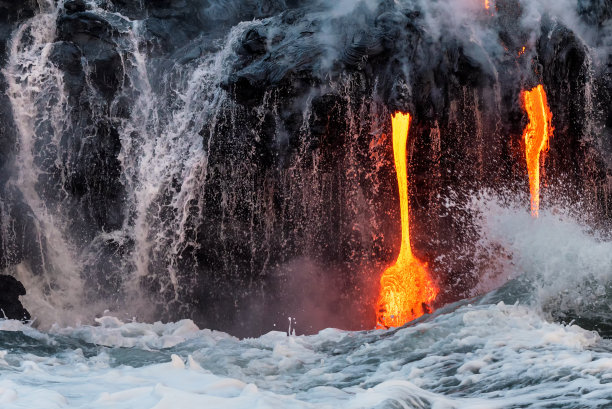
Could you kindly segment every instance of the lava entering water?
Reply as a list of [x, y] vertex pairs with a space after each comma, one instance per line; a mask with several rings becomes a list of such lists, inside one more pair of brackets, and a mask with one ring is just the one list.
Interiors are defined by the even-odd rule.
[[533, 217], [538, 217], [539, 213], [540, 191], [540, 157], [542, 152], [548, 150], [549, 138], [552, 137], [553, 129], [551, 124], [552, 118], [552, 114], [549, 108], [547, 101], [546, 93], [542, 85], [538, 86], [529, 91], [524, 91], [522, 94], [524, 108], [528, 115], [529, 119], [529, 123], [524, 132], [525, 148], [530, 187], [531, 201], [531, 212]]
[[410, 240], [410, 231], [408, 185], [406, 155], [406, 146], [410, 124], [410, 115], [397, 112], [392, 118], [394, 159], [398, 181], [401, 217], [402, 237], [400, 252], [394, 265], [386, 269], [382, 275], [380, 283], [380, 293], [377, 305], [377, 326], [381, 328], [386, 327], [398, 327], [430, 311], [429, 305], [436, 297], [439, 291], [429, 274], [426, 264], [417, 259], [412, 252]]

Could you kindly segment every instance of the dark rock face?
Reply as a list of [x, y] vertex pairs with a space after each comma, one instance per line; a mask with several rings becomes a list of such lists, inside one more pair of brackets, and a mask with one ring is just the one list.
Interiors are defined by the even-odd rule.
[[[388, 116], [397, 109], [413, 114], [409, 149], [414, 251], [430, 265], [443, 290], [440, 303], [468, 296], [479, 276], [471, 260], [476, 235], [470, 215], [461, 209], [474, 192], [486, 187], [520, 194], [528, 190], [521, 136], [527, 120], [521, 107], [520, 92], [544, 83], [553, 114], [555, 132], [547, 159], [544, 195], [552, 203], [558, 194], [572, 202], [584, 201], [601, 226], [610, 223], [612, 127], [609, 34], [611, 6], [607, 1], [579, 0], [571, 14], [585, 23], [574, 31], [561, 16], [542, 14], [534, 4], [512, 0], [497, 0], [494, 11], [454, 9], [436, 2], [387, 0], [354, 2], [279, 0], [84, 1], [66, 0], [54, 12], [54, 34], [42, 72], [59, 71], [59, 79], [46, 78], [51, 102], [36, 100], [35, 143], [40, 148], [34, 163], [41, 171], [32, 191], [19, 185], [20, 135], [15, 125], [6, 78], [0, 76], [0, 224], [0, 268], [26, 263], [35, 275], [62, 274], [62, 265], [53, 266], [55, 243], [47, 243], [41, 216], [32, 210], [40, 199], [67, 249], [85, 289], [86, 299], [106, 302], [118, 309], [129, 303], [135, 285], [154, 306], [147, 308], [150, 319], [195, 318], [200, 325], [248, 335], [270, 329], [286, 315], [296, 316], [313, 331], [322, 326], [370, 328], [378, 274], [392, 261], [399, 242], [397, 195]], [[14, 5], [0, 1], [0, 53], [6, 66], [9, 33], [38, 12], [35, 2]], [[305, 304], [325, 305], [320, 318], [310, 319]]]
[[0, 275], [0, 309], [3, 314], [4, 318], [16, 320], [27, 321], [31, 319], [29, 312], [24, 308], [19, 299], [19, 296], [26, 295], [26, 291], [22, 283], [17, 280], [13, 277], [5, 275]]
[[37, 2], [33, 0], [28, 0], [20, 2], [16, 2], [4, 0], [0, 2], [0, 55], [3, 62], [6, 57], [6, 52], [7, 42], [15, 25], [24, 20], [32, 17], [38, 10]]
[[[439, 266], [440, 255], [471, 254], [473, 237], [468, 215], [457, 212], [446, 218], [447, 210], [441, 204], [441, 197], [453, 198], [459, 204], [469, 199], [469, 193], [484, 188], [526, 190], [526, 181], [521, 136], [527, 120], [521, 106], [520, 92], [542, 83], [548, 91], [556, 131], [548, 157], [544, 184], [555, 184], [561, 192], [550, 192], [549, 201], [559, 195], [572, 201], [598, 203], [590, 208], [603, 225], [610, 224], [611, 216], [605, 205], [611, 167], [606, 162], [611, 152], [602, 150], [599, 142], [611, 139], [610, 129], [602, 125], [611, 114], [608, 108], [584, 108], [594, 101], [609, 101], [609, 96], [592, 87], [593, 78], [603, 78], [594, 68], [585, 43], [558, 20], [544, 16], [538, 33], [520, 27], [527, 11], [517, 1], [497, 1], [495, 16], [480, 15], [481, 19], [490, 19], [490, 36], [498, 36], [496, 47], [470, 40], [470, 27], [441, 27], [434, 33], [419, 2], [400, 10], [391, 2], [380, 2], [375, 12], [359, 6], [323, 31], [319, 15], [308, 10], [289, 11], [246, 32], [237, 52], [239, 56], [224, 86], [243, 105], [256, 107], [270, 89], [275, 90], [282, 106], [295, 107], [315, 88], [321, 88], [326, 77], [351, 75], [357, 85], [356, 99], [378, 94], [391, 112], [396, 109], [412, 112], [415, 118], [410, 136], [415, 140], [411, 156], [412, 176], [414, 180], [412, 218], [419, 221], [414, 232], [416, 251], [432, 262], [447, 294], [442, 294], [441, 299], [452, 299], [462, 293], [467, 294], [477, 278], [469, 275], [475, 269], [469, 262], [461, 261]], [[579, 10], [587, 21], [596, 13], [598, 24], [605, 20], [611, 5], [582, 3]], [[345, 135], [342, 125], [329, 121], [319, 135]], [[338, 143], [323, 147], [325, 151], [337, 152], [347, 145]], [[319, 37], [323, 33], [338, 40], [331, 44], [322, 42]], [[533, 35], [538, 36], [533, 48], [521, 51]], [[333, 59], [333, 66], [322, 67], [326, 59]], [[330, 100], [337, 93], [332, 91], [321, 99]], [[342, 172], [342, 164], [332, 172]], [[597, 126], [598, 134], [593, 134], [593, 126]]]

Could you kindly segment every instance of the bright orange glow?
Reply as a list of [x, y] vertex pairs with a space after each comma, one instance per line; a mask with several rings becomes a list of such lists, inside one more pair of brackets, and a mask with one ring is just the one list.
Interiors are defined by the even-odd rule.
[[490, 0], [485, 0], [485, 9], [489, 10], [490, 8]]
[[539, 213], [540, 195], [540, 159], [541, 153], [548, 151], [549, 141], [553, 134], [552, 121], [552, 114], [549, 108], [545, 91], [542, 85], [539, 85], [530, 91], [524, 91], [522, 94], [524, 108], [528, 115], [529, 119], [529, 123], [526, 128], [523, 135], [525, 142], [526, 158], [529, 177], [531, 200], [531, 212], [533, 217], [538, 217]]
[[526, 47], [524, 46], [521, 48], [523, 49], [518, 52], [518, 56], [522, 56], [525, 52], [526, 51]]
[[397, 112], [392, 118], [394, 159], [398, 182], [399, 190], [402, 238], [400, 252], [395, 264], [386, 269], [382, 275], [380, 282], [380, 293], [377, 305], [377, 327], [398, 327], [431, 311], [429, 305], [436, 297], [439, 290], [431, 278], [427, 268], [427, 264], [420, 261], [412, 253], [410, 238], [410, 227], [406, 148], [407, 141], [410, 124], [410, 115]]

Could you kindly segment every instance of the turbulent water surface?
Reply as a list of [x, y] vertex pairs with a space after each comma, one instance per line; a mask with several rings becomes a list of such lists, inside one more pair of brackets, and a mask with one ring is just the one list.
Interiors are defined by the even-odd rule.
[[[313, 408], [403, 408], [608, 407], [612, 399], [612, 344], [595, 333], [576, 326], [548, 322], [528, 305], [482, 302], [449, 307], [432, 317], [407, 327], [389, 331], [351, 332], [329, 329], [313, 336], [288, 336], [286, 332], [271, 332], [259, 338], [239, 340], [224, 333], [198, 329], [191, 321], [163, 324], [123, 323], [111, 316], [98, 319], [99, 326], [55, 329], [45, 334], [11, 321], [1, 322], [0, 400], [5, 408], [202, 408], [271, 408], [280, 407]], [[513, 298], [503, 291], [490, 297]]]
[[[97, 319], [96, 324], [73, 327], [55, 326], [45, 333], [15, 321], [0, 321], [0, 400], [3, 408], [199, 408], [203, 407], [220, 408], [501, 408], [522, 407], [573, 408], [609, 407], [612, 401], [612, 344], [610, 340], [612, 243], [596, 237], [564, 214], [544, 212], [539, 220], [533, 220], [526, 209], [508, 208], [484, 194], [473, 201], [474, 211], [479, 211], [483, 250], [495, 251], [502, 244], [505, 249], [480, 290], [505, 284], [481, 297], [452, 304], [399, 329], [352, 332], [328, 329], [311, 336], [295, 336], [296, 322], [257, 338], [239, 339], [225, 333], [200, 329], [190, 320], [164, 324], [125, 322], [109, 315]], [[502, 259], [513, 266], [504, 266]]]

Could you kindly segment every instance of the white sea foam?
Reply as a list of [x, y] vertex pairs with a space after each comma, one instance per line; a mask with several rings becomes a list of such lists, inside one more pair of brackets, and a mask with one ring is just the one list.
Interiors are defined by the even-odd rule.
[[[199, 329], [190, 321], [165, 324], [124, 323], [111, 317], [99, 319], [99, 325], [59, 329], [43, 335], [56, 339], [58, 353], [38, 357], [30, 352], [9, 351], [3, 358], [7, 365], [0, 365], [0, 400], [5, 408], [206, 408], [367, 408], [394, 404], [398, 407], [475, 408], [498, 408], [524, 405], [543, 400], [551, 404], [597, 405], [612, 397], [612, 391], [609, 387], [612, 356], [596, 333], [577, 327], [548, 322], [529, 306], [499, 304], [464, 306], [413, 326], [393, 331], [348, 332], [330, 329], [313, 336], [290, 336], [274, 331], [259, 338], [241, 340], [222, 333]], [[105, 346], [84, 350], [63, 344], [67, 338]], [[1, 321], [3, 329], [37, 331], [13, 322]], [[151, 354], [141, 359], [138, 351]], [[0, 333], [4, 338], [12, 333]]]
[[61, 328], [56, 326], [51, 329], [51, 333], [70, 336], [89, 343], [111, 347], [129, 348], [134, 347], [145, 349], [160, 349], [169, 348], [196, 337], [201, 340], [206, 339], [213, 344], [222, 339], [231, 338], [231, 336], [217, 331], [201, 330], [190, 320], [184, 320], [174, 323], [165, 324], [158, 322], [152, 324], [138, 323], [125, 323], [113, 316], [105, 316], [94, 320], [100, 325], [96, 326], [85, 325], [76, 327]]

